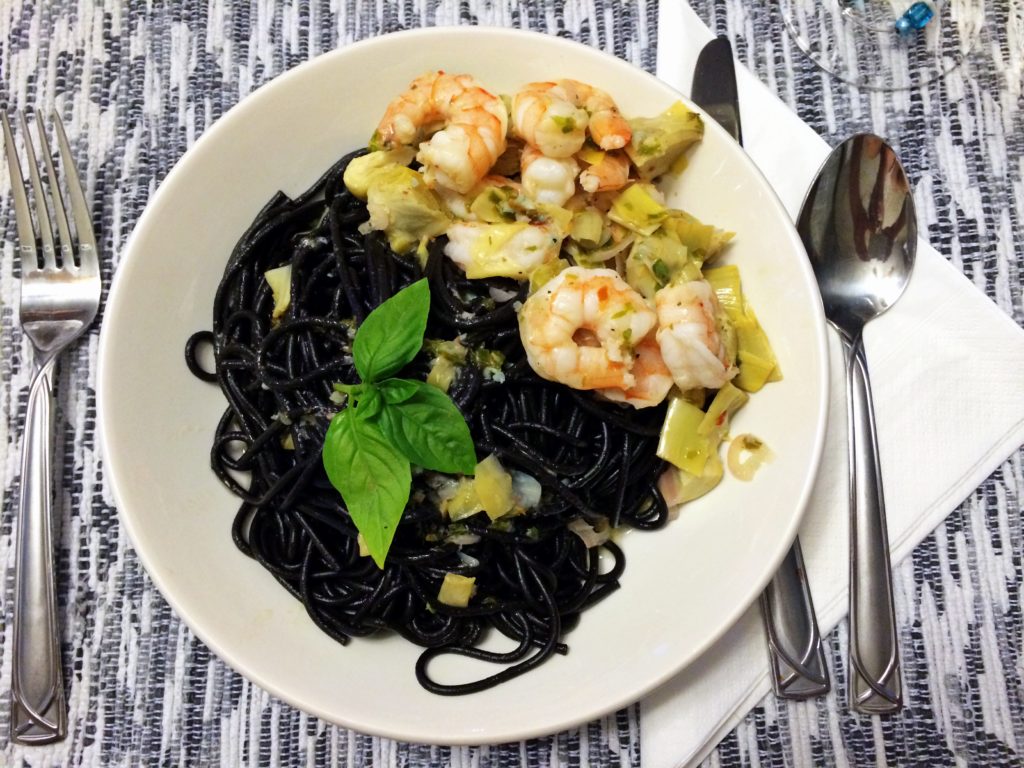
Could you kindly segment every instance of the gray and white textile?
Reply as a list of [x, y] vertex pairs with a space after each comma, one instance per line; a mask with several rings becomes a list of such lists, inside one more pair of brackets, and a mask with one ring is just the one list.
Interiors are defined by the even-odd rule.
[[[329, 726], [270, 697], [224, 665], [193, 637], [148, 581], [117, 522], [95, 439], [94, 377], [99, 326], [67, 357], [60, 371], [58, 453], [64, 458], [59, 533], [59, 595], [70, 712], [70, 738], [58, 746], [24, 749], [8, 742], [13, 554], [20, 429], [28, 382], [16, 310], [19, 287], [6, 165], [0, 169], [0, 457], [3, 503], [0, 513], [0, 618], [0, 766], [288, 766], [367, 765], [448, 766], [643, 765], [643, 726], [636, 706], [573, 731], [522, 744], [453, 749], [399, 744]], [[127, 237], [154, 189], [197, 135], [253, 88], [320, 52], [388, 31], [416, 26], [473, 23], [544, 30], [594, 45], [653, 71], [658, 5], [624, 0], [521, 2], [502, 0], [359, 2], [355, 0], [145, 3], [4, 0], [0, 7], [0, 109], [57, 108], [64, 118], [89, 189], [108, 285]], [[845, 625], [826, 639], [840, 693], [820, 702], [783, 705], [768, 697], [706, 761], [713, 766], [891, 765], [910, 766], [1012, 766], [1024, 762], [1024, 627], [1021, 620], [1023, 452], [1016, 453], [896, 570], [898, 611], [915, 619], [901, 640], [908, 708], [890, 720], [854, 717], [842, 703]], [[965, 64], [936, 84], [899, 96], [856, 92], [817, 70], [793, 48], [770, 1], [696, 0], [692, 6], [713, 29], [731, 36], [741, 59], [832, 144], [855, 130], [872, 130], [894, 141], [914, 181], [923, 226], [931, 243], [1017, 321], [1024, 322], [1021, 278], [1024, 238], [1024, 0], [989, 2], [980, 46]]]

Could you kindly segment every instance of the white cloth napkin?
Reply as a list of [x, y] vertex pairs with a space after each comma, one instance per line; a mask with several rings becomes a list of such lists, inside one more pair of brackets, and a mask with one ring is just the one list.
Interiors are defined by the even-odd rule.
[[[927, 243], [920, 241], [914, 274], [904, 296], [893, 309], [866, 327], [865, 343], [873, 387], [893, 561], [902, 559], [1024, 441], [1024, 332]], [[703, 657], [641, 702], [643, 765], [653, 768], [688, 766], [701, 761], [771, 689], [765, 639], [756, 605]], [[838, 338], [831, 333], [832, 394], [825, 451], [817, 483], [799, 534], [822, 632], [830, 631], [847, 612], [847, 455], [844, 374]], [[806, 191], [830, 147], [745, 68], [736, 67], [746, 149], [795, 219]], [[683, 0], [664, 0], [660, 5], [657, 76], [687, 95], [697, 54], [713, 35]]]

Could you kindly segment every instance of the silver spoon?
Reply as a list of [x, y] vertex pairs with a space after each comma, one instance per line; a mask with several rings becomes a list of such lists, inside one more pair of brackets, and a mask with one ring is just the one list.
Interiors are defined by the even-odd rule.
[[862, 337], [864, 325], [890, 308], [903, 293], [911, 274], [916, 254], [917, 230], [914, 202], [908, 181], [895, 152], [880, 137], [861, 133], [846, 140], [831, 153], [807, 195], [797, 227], [815, 272], [828, 320], [841, 335], [846, 361], [850, 463], [850, 620], [849, 680], [851, 708], [866, 714], [893, 713], [902, 707], [902, 692], [884, 500], [870, 384]]

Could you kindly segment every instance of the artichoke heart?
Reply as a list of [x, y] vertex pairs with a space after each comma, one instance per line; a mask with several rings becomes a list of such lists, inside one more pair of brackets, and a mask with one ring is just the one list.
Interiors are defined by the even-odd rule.
[[444, 233], [451, 222], [440, 201], [417, 171], [403, 166], [393, 165], [376, 171], [370, 178], [367, 193], [367, 207], [370, 214], [369, 229], [383, 231], [387, 235], [391, 248], [398, 253], [407, 253], [432, 238]]
[[667, 173], [689, 147], [702, 139], [704, 127], [700, 116], [686, 108], [681, 102], [676, 102], [660, 114], [650, 118], [637, 118], [629, 121], [632, 132], [631, 142], [625, 148], [628, 155], [635, 165], [640, 179], [648, 181]]

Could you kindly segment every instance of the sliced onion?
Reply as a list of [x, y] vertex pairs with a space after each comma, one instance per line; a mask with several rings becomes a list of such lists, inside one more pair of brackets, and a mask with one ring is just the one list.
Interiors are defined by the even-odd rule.
[[612, 527], [605, 525], [601, 531], [595, 530], [583, 517], [577, 517], [570, 521], [566, 526], [575, 534], [580, 537], [588, 549], [598, 546], [606, 542], [610, 537]]
[[727, 456], [727, 464], [731, 474], [743, 481], [750, 481], [763, 463], [770, 462], [775, 456], [763, 441], [751, 434], [742, 434], [733, 438], [730, 444]]
[[673, 466], [668, 466], [661, 474], [658, 481], [658, 488], [663, 497], [668, 508], [668, 517], [669, 521], [673, 521], [679, 517], [681, 506], [682, 490], [680, 484], [678, 470]]
[[436, 474], [428, 477], [427, 483], [435, 492], [439, 500], [444, 501], [454, 497], [458, 489], [459, 484], [458, 481], [444, 475]]
[[512, 478], [512, 492], [517, 505], [525, 510], [536, 507], [541, 502], [542, 486], [535, 478], [528, 474], [513, 470], [511, 474]]
[[492, 285], [488, 290], [490, 298], [499, 303], [505, 303], [513, 299], [518, 295], [518, 291], [510, 291]]
[[[480, 565], [480, 561], [474, 557], [465, 553], [460, 550], [457, 554], [462, 563], [471, 568], [475, 568]], [[449, 537], [448, 542], [454, 542], [455, 537]], [[478, 541], [479, 541], [479, 537], [473, 537]], [[471, 544], [476, 542], [467, 542]]]

